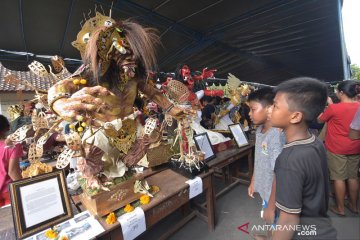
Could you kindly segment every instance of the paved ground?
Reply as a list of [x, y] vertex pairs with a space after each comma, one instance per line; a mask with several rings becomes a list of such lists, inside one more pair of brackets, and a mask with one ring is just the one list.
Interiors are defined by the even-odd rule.
[[[195, 218], [187, 224], [172, 236], [171, 235], [170, 240], [240, 240], [252, 239], [251, 236], [239, 230], [238, 227], [249, 222], [249, 230], [255, 224], [264, 224], [260, 218], [261, 199], [258, 197], [251, 199], [247, 196], [247, 186], [242, 185], [238, 185], [216, 201], [216, 224], [215, 231], [210, 233], [207, 228], [207, 224], [199, 218]], [[360, 240], [360, 218], [346, 210], [347, 217], [344, 218], [335, 216], [334, 214], [330, 213], [334, 226], [338, 232], [338, 240]], [[139, 239], [145, 240], [154, 240], [160, 238], [158, 237], [177, 222], [181, 217], [180, 212], [176, 212], [169, 216], [147, 232], [147, 233], [139, 237]], [[216, 189], [221, 189], [224, 185], [220, 180], [216, 179], [215, 182]], [[333, 204], [333, 200], [330, 198], [330, 204]]]

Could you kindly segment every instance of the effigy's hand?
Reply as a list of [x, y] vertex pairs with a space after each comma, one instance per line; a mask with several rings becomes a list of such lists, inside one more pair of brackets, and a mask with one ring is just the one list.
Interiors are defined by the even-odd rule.
[[189, 116], [196, 116], [196, 111], [195, 111], [191, 109], [185, 109], [177, 107], [173, 107], [169, 112], [169, 114], [177, 120], [180, 120]]
[[184, 109], [182, 109], [178, 107], [173, 107], [169, 112], [170, 115], [176, 119], [180, 119], [185, 116], [185, 114]]
[[95, 114], [97, 118], [101, 118], [101, 115], [106, 115], [109, 108], [111, 108], [99, 97], [103, 96], [107, 96], [111, 94], [106, 88], [99, 86], [93, 87], [87, 87], [83, 88], [76, 92], [69, 98], [62, 98], [53, 103], [53, 107], [54, 111], [59, 115], [65, 119], [74, 120], [78, 118], [78, 116], [90, 115], [95, 116]]

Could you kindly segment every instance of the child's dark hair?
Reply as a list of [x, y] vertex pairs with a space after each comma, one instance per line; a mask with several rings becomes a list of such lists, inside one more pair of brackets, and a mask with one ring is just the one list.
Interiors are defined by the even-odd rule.
[[325, 84], [316, 79], [308, 77], [300, 77], [291, 79], [280, 84], [275, 88], [275, 93], [285, 93], [290, 112], [291, 111], [299, 111], [303, 113], [305, 122], [309, 125], [312, 121], [318, 117], [320, 113], [324, 110], [327, 100], [327, 88]]
[[206, 100], [207, 103], [211, 103], [213, 101], [213, 97], [209, 96], [205, 96], [200, 100], [203, 104]]
[[262, 88], [250, 93], [248, 97], [248, 101], [253, 101], [261, 103], [262, 106], [265, 107], [273, 105], [274, 101], [275, 94], [273, 89], [269, 87], [266, 87]]
[[9, 130], [10, 126], [10, 124], [8, 120], [5, 116], [1, 115], [0, 116], [0, 134], [4, 134], [5, 132]]
[[352, 80], [345, 80], [347, 81], [342, 81], [342, 82], [338, 84], [337, 89], [340, 93], [341, 90], [346, 96], [350, 98], [354, 98], [356, 95], [360, 93], [360, 84], [358, 81]]

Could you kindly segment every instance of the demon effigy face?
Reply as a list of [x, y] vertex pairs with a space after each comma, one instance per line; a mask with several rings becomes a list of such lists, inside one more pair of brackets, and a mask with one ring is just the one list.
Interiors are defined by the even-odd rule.
[[86, 46], [89, 41], [92, 34], [97, 28], [102, 26], [107, 27], [108, 27], [112, 26], [115, 22], [116, 21], [111, 18], [103, 15], [98, 12], [97, 11], [95, 17], [93, 17], [87, 20], [82, 27], [80, 31], [77, 35], [77, 39], [71, 43], [73, 46], [80, 51], [81, 56], [84, 57]]
[[159, 42], [159, 38], [153, 29], [144, 27], [134, 22], [127, 20], [114, 22], [110, 27], [99, 26], [93, 33], [87, 44], [85, 51], [84, 61], [86, 64], [90, 64], [90, 68], [94, 76], [102, 76], [110, 69], [118, 68], [123, 75], [122, 79], [127, 78], [131, 79], [138, 73], [143, 76], [137, 76], [142, 77], [148, 72], [154, 69], [156, 64], [156, 46]]

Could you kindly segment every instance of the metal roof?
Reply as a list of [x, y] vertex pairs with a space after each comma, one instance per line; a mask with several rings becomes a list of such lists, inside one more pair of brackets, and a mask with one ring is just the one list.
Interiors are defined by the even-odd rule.
[[[113, 3], [112, 18], [117, 19], [132, 18], [144, 25], [158, 28], [163, 47], [158, 48], [158, 60], [159, 70], [173, 72], [179, 63], [187, 63], [193, 71], [206, 67], [219, 69], [215, 76], [224, 78], [229, 71], [244, 81], [275, 85], [289, 78], [303, 75], [316, 77], [328, 82], [342, 80], [348, 76], [347, 57], [342, 31], [341, 10], [342, 0], [196, 0], [118, 0]], [[73, 69], [80, 64], [72, 59], [79, 59], [80, 55], [71, 45], [80, 29], [80, 23], [91, 9], [94, 15], [95, 4], [100, 12], [100, 4], [107, 14], [112, 3], [112, 0], [39, 0], [25, 1], [1, 0], [0, 29], [3, 35], [0, 39], [0, 49], [33, 53], [37, 56], [15, 54], [7, 52], [0, 52], [0, 60], [9, 68], [24, 69], [34, 58], [45, 63], [49, 60], [37, 55], [59, 55], [70, 59], [66, 61], [69, 68]]]

